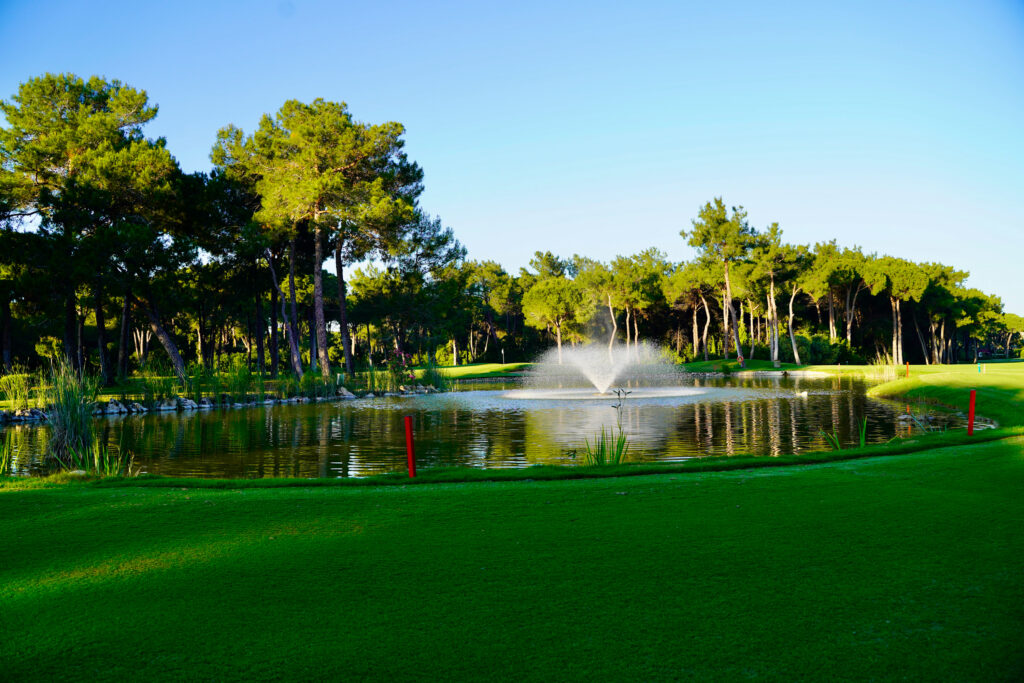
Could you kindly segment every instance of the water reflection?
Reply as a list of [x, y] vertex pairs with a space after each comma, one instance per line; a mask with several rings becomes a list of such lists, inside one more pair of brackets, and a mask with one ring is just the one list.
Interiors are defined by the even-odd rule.
[[[511, 387], [489, 384], [453, 394], [322, 404], [273, 406], [192, 414], [166, 413], [110, 419], [98, 423], [102, 439], [131, 450], [145, 472], [174, 476], [219, 477], [354, 477], [405, 469], [404, 415], [413, 415], [419, 466], [520, 467], [538, 463], [565, 464], [581, 461], [585, 440], [616, 424], [615, 400], [577, 401], [516, 400], [505, 397]], [[843, 445], [857, 444], [861, 418], [868, 418], [867, 441], [877, 443], [908, 434], [909, 426], [894, 419], [903, 408], [866, 398], [864, 382], [850, 379], [696, 379], [686, 386], [709, 388], [714, 393], [676, 397], [626, 398], [621, 419], [630, 440], [629, 461], [673, 461], [711, 455], [749, 454], [771, 456], [828, 448], [819, 430], [838, 433]], [[10, 426], [19, 455], [13, 469], [25, 473], [36, 467], [45, 446], [47, 427]]]

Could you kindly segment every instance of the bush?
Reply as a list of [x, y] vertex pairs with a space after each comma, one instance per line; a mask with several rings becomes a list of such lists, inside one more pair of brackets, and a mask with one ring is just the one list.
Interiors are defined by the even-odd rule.
[[32, 393], [37, 389], [38, 383], [36, 378], [27, 372], [17, 372], [0, 377], [0, 399], [10, 403], [10, 407], [15, 410], [29, 408], [32, 404]]

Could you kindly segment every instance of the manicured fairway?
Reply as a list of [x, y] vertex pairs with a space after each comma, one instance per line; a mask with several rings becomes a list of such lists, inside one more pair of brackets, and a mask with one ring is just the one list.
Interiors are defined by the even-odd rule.
[[977, 445], [815, 466], [590, 480], [429, 485], [411, 487], [246, 489], [240, 490], [68, 487], [0, 491], [0, 677], [6, 680], [352, 678], [451, 680], [808, 679], [1020, 680], [1024, 670], [1024, 440], [1017, 438]]

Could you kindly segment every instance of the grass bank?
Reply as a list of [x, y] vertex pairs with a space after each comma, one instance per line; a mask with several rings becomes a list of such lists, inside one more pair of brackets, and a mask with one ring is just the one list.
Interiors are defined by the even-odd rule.
[[8, 679], [225, 679], [394, 678], [566, 680], [671, 679], [888, 679], [1015, 680], [1023, 670], [1024, 537], [1018, 532], [1024, 520], [1024, 443], [1018, 438], [908, 455], [804, 467], [579, 481], [400, 487], [201, 490], [75, 487], [0, 492], [0, 544], [6, 557], [0, 568], [0, 658]]
[[994, 419], [1002, 426], [1015, 426], [1024, 425], [1024, 364], [999, 363], [983, 365], [984, 372], [979, 373], [976, 366], [931, 366], [921, 370], [912, 367], [910, 377], [874, 386], [868, 392], [872, 397], [923, 400], [967, 412], [970, 392], [976, 389], [976, 409], [979, 414]]

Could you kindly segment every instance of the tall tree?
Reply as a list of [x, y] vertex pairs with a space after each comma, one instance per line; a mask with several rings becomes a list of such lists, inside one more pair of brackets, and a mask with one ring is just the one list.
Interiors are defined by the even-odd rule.
[[[726, 359], [728, 355], [731, 322], [737, 319], [733, 302], [730, 269], [736, 264], [747, 260], [756, 240], [756, 231], [747, 223], [747, 214], [742, 206], [732, 208], [731, 216], [720, 196], [705, 204], [700, 210], [697, 219], [692, 220], [693, 230], [684, 230], [679, 233], [687, 240], [689, 245], [697, 250], [701, 259], [721, 266], [723, 271], [724, 347]], [[736, 335], [737, 354], [742, 356]]]
[[[115, 174], [132, 164], [139, 148], [163, 147], [145, 140], [141, 128], [157, 115], [157, 107], [149, 104], [147, 94], [114, 80], [109, 81], [96, 77], [85, 80], [73, 74], [48, 74], [21, 83], [16, 94], [0, 104], [7, 125], [0, 130], [0, 167], [4, 176], [3, 185], [19, 216], [37, 218], [40, 231], [53, 243], [53, 271], [61, 273], [65, 314], [64, 350], [70, 361], [77, 364], [74, 341], [77, 324], [77, 289], [88, 271], [79, 255], [83, 241], [95, 222], [97, 212], [106, 208], [95, 186], [96, 178]], [[151, 178], [143, 176], [140, 180], [143, 185]], [[161, 165], [171, 160], [168, 154]]]
[[265, 224], [283, 226], [289, 231], [289, 282], [293, 280], [295, 237], [300, 228], [308, 228], [312, 235], [315, 334], [319, 366], [324, 377], [330, 376], [324, 304], [322, 268], [326, 241], [332, 240], [338, 278], [341, 331], [347, 371], [352, 372], [345, 301], [344, 266], [397, 239], [400, 225], [414, 220], [414, 200], [421, 190], [421, 170], [405, 158], [401, 136], [405, 129], [394, 121], [374, 126], [355, 122], [345, 104], [316, 100], [309, 104], [289, 99], [274, 116], [264, 115], [254, 136], [248, 140], [233, 126], [221, 130], [215, 154], [243, 165], [253, 179], [262, 204], [255, 216]]

